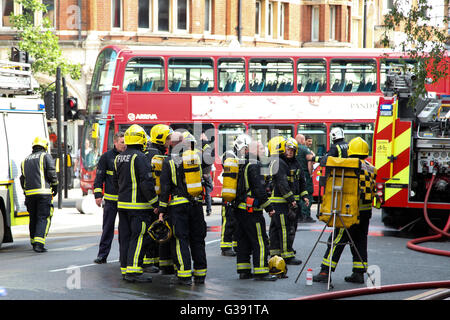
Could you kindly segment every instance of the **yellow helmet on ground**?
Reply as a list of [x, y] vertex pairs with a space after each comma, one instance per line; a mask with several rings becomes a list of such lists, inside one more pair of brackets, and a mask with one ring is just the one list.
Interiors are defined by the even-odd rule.
[[349, 156], [355, 155], [358, 156], [363, 156], [367, 157], [369, 154], [369, 146], [367, 142], [363, 139], [359, 137], [356, 137], [349, 142], [348, 155]]
[[163, 243], [167, 241], [171, 238], [172, 234], [172, 230], [167, 222], [168, 221], [163, 221], [157, 220], [152, 223], [148, 229], [148, 233], [152, 239], [160, 243]]
[[47, 139], [39, 136], [37, 137], [35, 137], [34, 141], [33, 139], [32, 147], [36, 146], [40, 146], [44, 148], [47, 151], [49, 143]]
[[286, 140], [284, 137], [280, 136], [276, 136], [269, 140], [268, 146], [269, 154], [271, 155], [282, 154], [285, 152], [286, 146]]
[[295, 151], [295, 155], [297, 155], [298, 151], [298, 143], [296, 139], [292, 137], [288, 137], [290, 138], [286, 139], [285, 148], [288, 149], [286, 148], [294, 149]]
[[277, 255], [276, 255], [271, 258], [270, 258], [268, 263], [269, 271], [270, 275], [275, 275], [281, 278], [286, 278], [287, 271], [287, 267], [285, 262], [283, 258]]
[[150, 142], [153, 143], [163, 145], [165, 144], [168, 136], [173, 133], [173, 130], [167, 125], [162, 124], [158, 124], [154, 126], [153, 126], [150, 132]]
[[126, 145], [141, 145], [146, 148], [147, 140], [147, 136], [143, 128], [136, 124], [134, 124], [128, 128], [125, 132], [124, 137], [124, 141]]

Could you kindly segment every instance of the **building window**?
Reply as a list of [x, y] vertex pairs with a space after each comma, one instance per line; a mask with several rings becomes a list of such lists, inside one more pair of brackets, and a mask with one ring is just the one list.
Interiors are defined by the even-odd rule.
[[51, 26], [54, 27], [55, 25], [55, 1], [53, 0], [42, 0], [42, 3], [46, 6], [47, 12], [43, 13], [43, 18], [47, 18], [50, 22]]
[[169, 22], [170, 2], [167, 0], [158, 0], [158, 31], [169, 31]]
[[211, 26], [212, 6], [211, 1], [213, 0], [205, 0], [205, 6], [204, 25], [204, 31], [210, 33], [211, 31]]
[[138, 27], [147, 29], [150, 28], [151, 14], [151, 1], [149, 0], [139, 0], [138, 15]]
[[121, 0], [112, 0], [112, 28], [121, 28], [121, 24], [122, 8]]
[[319, 41], [319, 8], [318, 6], [314, 6], [312, 7], [311, 22], [311, 41]]
[[14, 14], [14, 0], [2, 0], [1, 2], [0, 0], [2, 12], [2, 19], [1, 24], [0, 26], [5, 27], [11, 27], [12, 25], [10, 21], [10, 16], [13, 12]]
[[329, 40], [335, 40], [335, 35], [336, 17], [336, 6], [332, 5], [329, 6], [330, 11], [330, 15], [329, 30]]
[[188, 16], [188, 7], [187, 0], [178, 0], [177, 3], [177, 29], [186, 31], [188, 28], [187, 18]]
[[255, 6], [255, 35], [258, 35], [258, 37], [261, 33], [261, 1], [256, 1]]
[[274, 36], [273, 35], [273, 3], [271, 2], [269, 2], [268, 7], [268, 14], [267, 18], [268, 20], [268, 24], [267, 35], [270, 37]]
[[278, 38], [280, 39], [284, 39], [284, 33], [285, 15], [285, 4], [283, 3], [281, 3], [279, 9], [279, 14], [278, 25], [279, 23], [278, 32]]

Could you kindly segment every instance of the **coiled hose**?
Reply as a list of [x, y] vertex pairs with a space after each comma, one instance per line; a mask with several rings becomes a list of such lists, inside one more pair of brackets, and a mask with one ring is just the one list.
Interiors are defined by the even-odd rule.
[[436, 176], [436, 172], [433, 172], [432, 178], [426, 193], [424, 204], [424, 217], [427, 223], [433, 230], [437, 232], [437, 235], [428, 236], [411, 240], [407, 242], [407, 248], [417, 251], [437, 255], [450, 256], [450, 251], [428, 248], [416, 245], [420, 243], [439, 240], [445, 237], [450, 237], [448, 231], [450, 227], [450, 214], [447, 222], [443, 230], [439, 229], [433, 224], [429, 218], [427, 209], [428, 203], [428, 199]]

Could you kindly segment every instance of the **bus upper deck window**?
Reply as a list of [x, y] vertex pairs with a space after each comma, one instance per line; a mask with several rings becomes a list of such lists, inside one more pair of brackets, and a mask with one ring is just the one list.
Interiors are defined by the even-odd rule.
[[333, 92], [372, 92], [376, 91], [377, 85], [377, 65], [375, 60], [371, 59], [332, 59], [330, 66], [330, 90]]
[[127, 64], [124, 78], [123, 87], [125, 91], [137, 91], [152, 92], [164, 90], [164, 63], [162, 59], [158, 57], [138, 57], [130, 60]]
[[175, 92], [182, 91], [187, 91], [191, 92], [196, 91], [203, 92], [212, 91], [214, 88], [214, 63], [211, 58], [201, 57], [199, 58], [170, 58], [168, 66], [168, 79], [169, 91]]
[[297, 65], [297, 88], [299, 92], [322, 92], [326, 90], [327, 73], [326, 66], [326, 61], [322, 59], [299, 59]]
[[240, 58], [221, 58], [218, 62], [218, 85], [219, 91], [224, 92], [241, 92], [245, 90], [245, 63], [244, 59]]
[[268, 91], [271, 92], [275, 91], [280, 92], [293, 92], [293, 63], [291, 59], [277, 58], [252, 58], [249, 63], [249, 85], [250, 91], [257, 92], [264, 92]]

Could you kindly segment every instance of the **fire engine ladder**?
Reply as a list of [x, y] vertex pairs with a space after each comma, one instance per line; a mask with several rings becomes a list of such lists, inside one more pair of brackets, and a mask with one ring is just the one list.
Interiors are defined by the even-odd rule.
[[35, 88], [37, 84], [32, 75], [31, 64], [27, 63], [23, 63], [10, 61], [0, 60], [0, 95], [22, 94], [26, 94], [31, 91]]
[[[337, 168], [331, 168], [332, 172], [331, 174], [332, 176], [331, 197], [332, 201], [331, 211], [329, 215], [333, 222], [331, 226], [332, 230], [331, 243], [325, 242], [323, 243], [330, 244], [329, 257], [329, 265], [327, 287], [327, 291], [334, 287], [331, 283], [331, 274], [332, 258], [334, 251], [334, 240], [336, 227], [336, 217], [338, 217], [347, 234], [349, 240], [347, 243], [337, 244], [342, 245], [350, 244], [355, 250], [358, 256], [359, 261], [363, 264], [364, 270], [368, 277], [371, 281], [373, 285], [375, 285], [375, 281], [368, 272], [363, 262], [363, 260], [352, 238], [348, 229], [343, 220], [342, 216], [345, 216], [345, 214], [341, 212], [343, 197], [344, 183], [345, 169], [341, 167], [342, 171], [340, 179], [340, 185], [336, 184], [336, 172]], [[295, 284], [306, 266], [312, 254], [320, 240], [329, 223], [325, 223], [325, 225], [321, 232], [308, 257], [302, 268], [299, 273], [295, 281]], [[319, 200], [318, 211], [318, 216], [320, 211], [320, 202]], [[319, 191], [319, 198], [320, 196], [320, 189]]]

